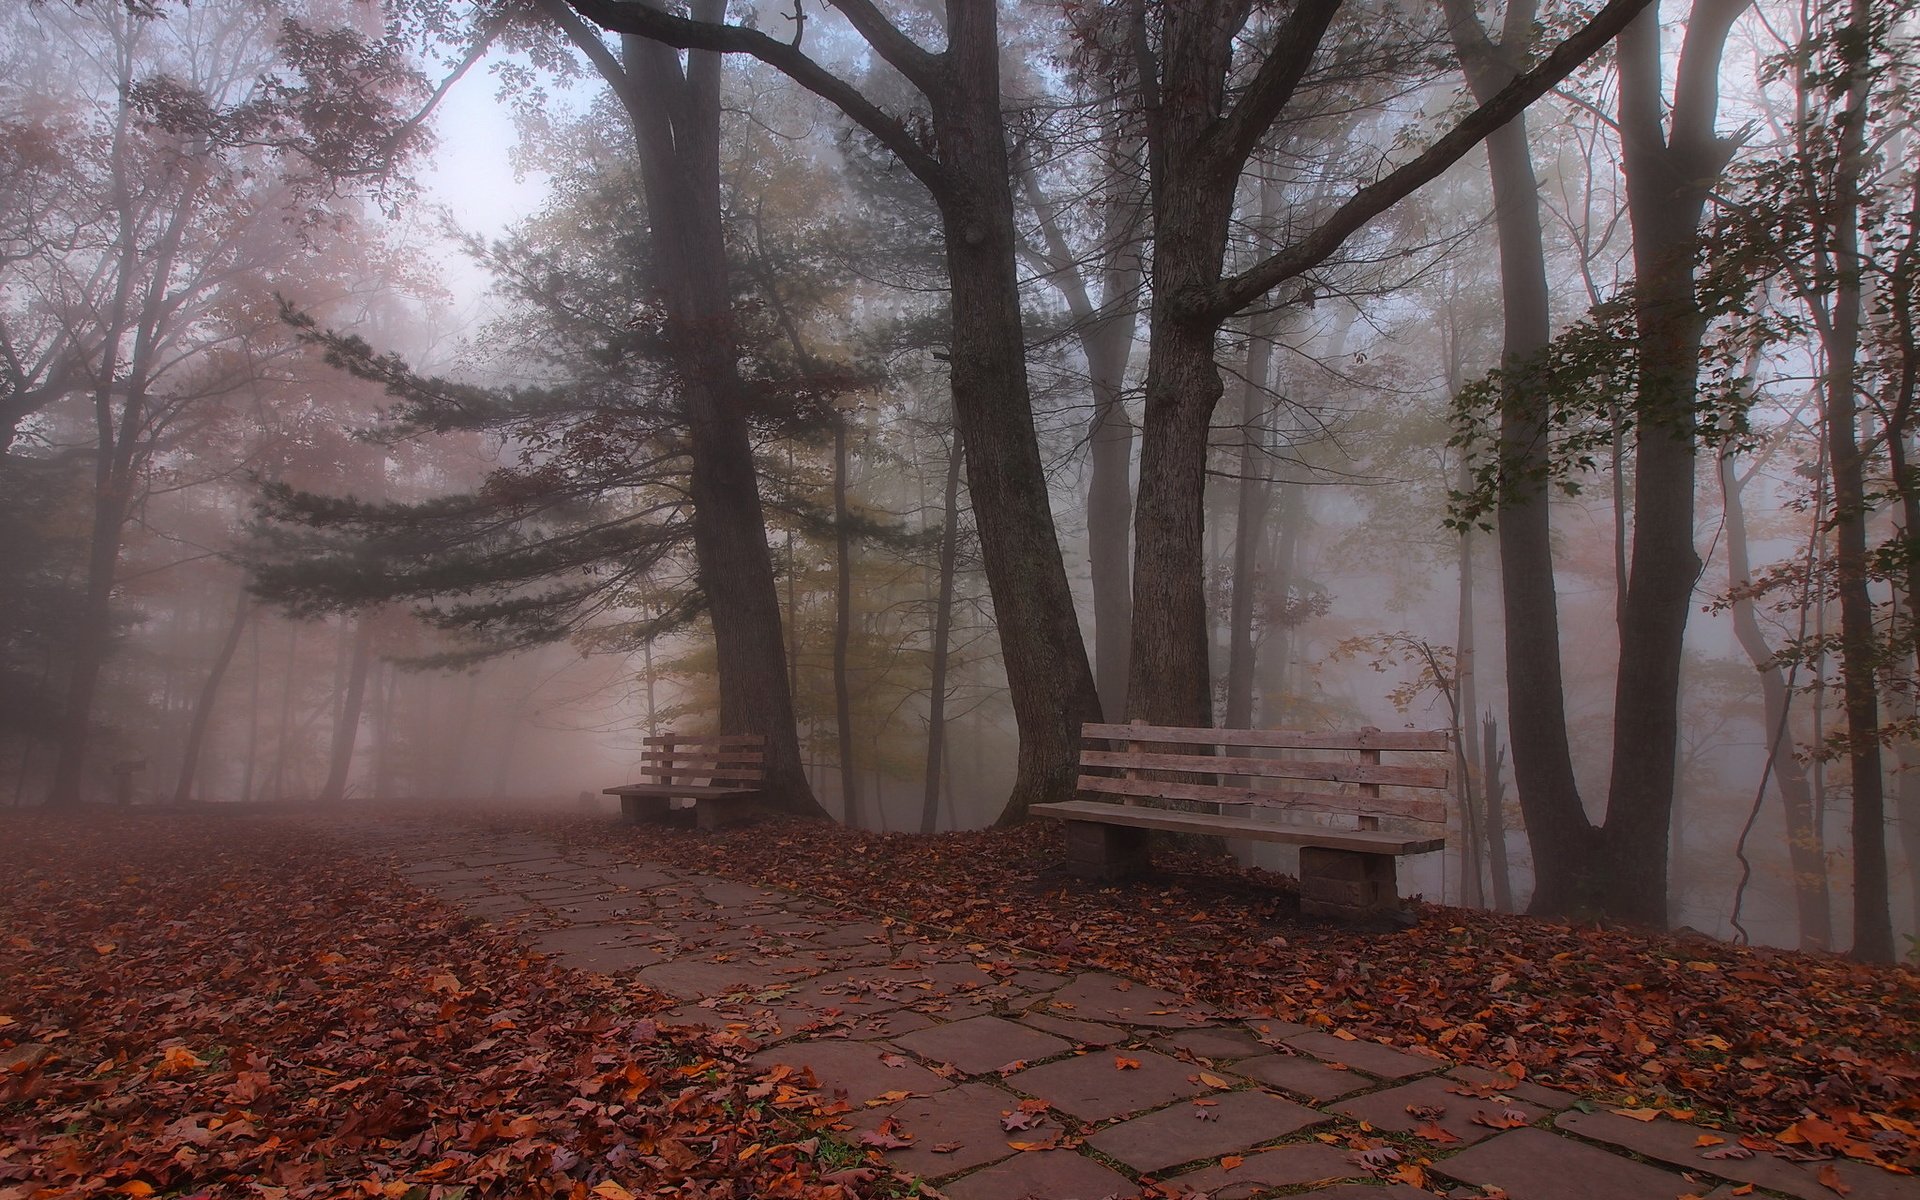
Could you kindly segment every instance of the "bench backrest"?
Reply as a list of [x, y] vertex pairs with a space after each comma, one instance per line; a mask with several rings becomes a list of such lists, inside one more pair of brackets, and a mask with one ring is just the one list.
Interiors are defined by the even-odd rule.
[[745, 734], [700, 736], [669, 733], [644, 739], [640, 776], [652, 781], [689, 786], [717, 786], [757, 784], [765, 782], [765, 739], [760, 735]]
[[[1137, 722], [1125, 725], [1088, 723], [1083, 728], [1079, 789], [1132, 804], [1158, 799], [1342, 814], [1357, 817], [1361, 828], [1376, 828], [1383, 816], [1444, 824], [1447, 810], [1443, 796], [1399, 794], [1402, 788], [1422, 793], [1445, 792], [1452, 776], [1445, 755], [1451, 744], [1447, 732], [1385, 731], [1369, 728], [1339, 733], [1168, 727]], [[1254, 786], [1257, 779], [1330, 785], [1331, 791]], [[1410, 762], [1382, 760], [1388, 754], [1416, 757]], [[1340, 758], [1301, 756], [1339, 751]]]

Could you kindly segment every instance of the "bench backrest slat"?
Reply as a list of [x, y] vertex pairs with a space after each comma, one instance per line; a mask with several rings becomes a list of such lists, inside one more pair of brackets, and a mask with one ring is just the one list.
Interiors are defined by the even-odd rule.
[[1437, 800], [1308, 792], [1283, 792], [1183, 781], [1121, 778], [1101, 775], [1082, 775], [1079, 780], [1079, 790], [1123, 798], [1184, 800], [1226, 804], [1244, 804], [1285, 810], [1331, 812], [1377, 818], [1388, 817], [1436, 823], [1445, 822], [1445, 805]]
[[1144, 770], [1205, 771], [1221, 774], [1299, 780], [1425, 788], [1446, 788], [1451, 775], [1445, 767], [1407, 766], [1284, 758], [1223, 757], [1151, 752], [1111, 752], [1088, 749], [1081, 753], [1081, 766]]
[[[1322, 812], [1358, 819], [1363, 830], [1377, 828], [1382, 817], [1444, 824], [1447, 805], [1432, 794], [1447, 789], [1452, 778], [1451, 765], [1431, 760], [1451, 748], [1448, 733], [1362, 730], [1329, 732], [1184, 728], [1132, 723], [1126, 725], [1091, 723], [1084, 726], [1079, 788], [1135, 806], [1156, 799]], [[1326, 783], [1339, 790], [1286, 790], [1252, 785], [1266, 779]], [[1383, 751], [1430, 756], [1419, 766], [1382, 762]], [[1339, 752], [1339, 757], [1315, 757], [1261, 752], [1266, 751]], [[1415, 796], [1382, 795], [1382, 787], [1429, 793]], [[1101, 742], [1118, 743], [1116, 749], [1101, 748]]]
[[644, 738], [639, 774], [645, 778], [692, 786], [761, 783], [765, 781], [765, 738], [759, 735], [746, 734], [698, 736], [668, 734]]
[[1125, 724], [1089, 723], [1083, 726], [1083, 738], [1129, 742], [1183, 744], [1305, 750], [1372, 750], [1422, 752], [1444, 752], [1451, 748], [1445, 731], [1390, 731], [1366, 729], [1356, 731], [1308, 732], [1280, 730], [1202, 729]]

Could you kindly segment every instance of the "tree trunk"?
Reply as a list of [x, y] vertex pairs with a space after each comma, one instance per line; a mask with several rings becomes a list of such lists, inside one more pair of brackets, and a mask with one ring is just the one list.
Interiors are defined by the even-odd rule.
[[1760, 625], [1755, 607], [1743, 497], [1744, 482], [1735, 474], [1730, 457], [1722, 456], [1719, 465], [1728, 559], [1730, 614], [1736, 638], [1758, 674], [1773, 778], [1781, 796], [1785, 815], [1786, 838], [1798, 919], [1798, 945], [1801, 950], [1817, 951], [1831, 948], [1832, 917], [1823, 832], [1815, 821], [1814, 803], [1806, 770], [1795, 752], [1787, 717], [1791, 697], [1784, 675]]
[[[1574, 776], [1567, 725], [1546, 471], [1545, 399], [1535, 394], [1530, 376], [1551, 338], [1548, 285], [1537, 189], [1524, 114], [1488, 136], [1487, 148], [1501, 276], [1503, 335], [1499, 444], [1503, 481], [1496, 513], [1506, 640], [1506, 670], [1513, 768], [1535, 864], [1534, 912], [1564, 913], [1589, 905], [1596, 839]], [[1446, 0], [1450, 30], [1476, 101], [1483, 103], [1517, 76], [1511, 61], [1532, 47], [1535, 4], [1517, 0], [1509, 6], [1501, 44], [1490, 43], [1467, 0]]]
[[352, 656], [333, 731], [328, 776], [317, 799], [323, 804], [337, 804], [344, 800], [355, 751], [368, 678], [372, 662], [374, 623], [371, 616], [362, 616], [357, 623], [352, 645]]
[[843, 802], [843, 820], [848, 827], [858, 829], [866, 826], [859, 798], [854, 747], [848, 657], [851, 633], [852, 589], [852, 555], [847, 492], [848, 446], [846, 414], [838, 413], [834, 422], [834, 463], [833, 492], [835, 516], [836, 573], [836, 619], [832, 661], [839, 754], [839, 770]]
[[934, 197], [940, 206], [952, 297], [952, 385], [954, 409], [972, 503], [1020, 740], [1015, 782], [998, 824], [1018, 822], [1032, 803], [1069, 798], [1075, 788], [1079, 725], [1099, 719], [1101, 711], [1055, 529], [1026, 376], [1009, 166], [999, 92], [999, 46], [994, 5], [958, 4], [950, 6], [945, 89], [931, 97], [935, 142], [957, 186]]
[[[759, 734], [766, 739], [768, 794], [775, 804], [798, 815], [825, 816], [804, 774], [787, 671], [779, 601], [747, 421], [748, 389], [740, 376], [721, 209], [719, 146], [721, 54], [689, 51], [683, 68], [679, 53], [661, 43], [633, 35], [622, 36], [619, 59], [558, 0], [542, 6], [609, 83], [628, 115], [637, 146], [657, 255], [653, 276], [665, 302], [668, 338], [689, 433], [691, 519], [696, 569], [713, 632], [722, 732]], [[724, 0], [695, 0], [694, 17], [711, 21], [724, 15]]]
[[200, 759], [218, 692], [252, 612], [251, 595], [243, 583], [225, 636], [196, 700], [182, 755], [182, 760], [173, 799], [176, 805], [187, 804], [192, 798]]
[[958, 547], [959, 497], [962, 451], [957, 437], [950, 452], [943, 499], [943, 525], [940, 547], [938, 588], [933, 636], [927, 752], [920, 833], [935, 833], [947, 738], [946, 708], [952, 612]]
[[1627, 589], [1620, 616], [1621, 643], [1615, 697], [1612, 774], [1603, 840], [1608, 866], [1599, 898], [1607, 912], [1660, 927], [1667, 923], [1667, 881], [1679, 732], [1679, 692], [1685, 629], [1701, 564], [1693, 543], [1697, 365], [1707, 322], [1695, 294], [1695, 265], [1705, 198], [1730, 158], [1731, 146], [1713, 133], [1718, 111], [1717, 80], [1727, 29], [1751, 0], [1695, 0], [1681, 57], [1669, 131], [1662, 129], [1663, 81], [1658, 4], [1641, 13], [1619, 37], [1619, 119], [1636, 277], [1633, 288], [1638, 386], [1633, 405], [1635, 456], [1632, 546]]

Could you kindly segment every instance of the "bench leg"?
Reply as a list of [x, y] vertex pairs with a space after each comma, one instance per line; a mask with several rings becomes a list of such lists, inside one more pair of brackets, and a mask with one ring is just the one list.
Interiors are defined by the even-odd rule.
[[716, 830], [741, 821], [752, 813], [754, 797], [743, 797], [713, 798], [698, 798], [695, 803], [694, 816], [696, 827], [701, 830]]
[[667, 821], [670, 811], [670, 801], [668, 797], [646, 796], [624, 796], [620, 797], [623, 820], [631, 824]]
[[1346, 921], [1375, 919], [1397, 913], [1401, 906], [1397, 891], [1395, 856], [1306, 846], [1300, 852], [1301, 914]]
[[1145, 873], [1149, 868], [1149, 832], [1145, 829], [1094, 822], [1068, 820], [1065, 825], [1066, 865], [1071, 873], [1082, 878], [1100, 881], [1116, 881]]

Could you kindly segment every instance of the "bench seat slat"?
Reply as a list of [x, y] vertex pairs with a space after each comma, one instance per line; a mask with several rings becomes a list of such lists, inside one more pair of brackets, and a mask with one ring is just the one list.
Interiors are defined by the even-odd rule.
[[1245, 818], [1119, 805], [1095, 801], [1070, 801], [1034, 805], [1029, 811], [1035, 815], [1064, 820], [1080, 820], [1150, 829], [1297, 844], [1396, 856], [1423, 853], [1444, 848], [1445, 837], [1410, 835], [1368, 830], [1340, 830], [1301, 825], [1274, 824]]
[[635, 773], [647, 779], [667, 779], [696, 778], [704, 780], [734, 782], [764, 782], [766, 772], [759, 768], [717, 768], [706, 766], [671, 766], [643, 765], [635, 769]]
[[1227, 804], [1248, 804], [1267, 808], [1313, 810], [1364, 816], [1396, 817], [1439, 824], [1446, 820], [1444, 804], [1433, 800], [1348, 794], [1268, 791], [1229, 786], [1144, 779], [1129, 779], [1098, 775], [1082, 775], [1078, 782], [1079, 791], [1126, 797], [1181, 800]]
[[721, 798], [760, 794], [764, 789], [756, 787], [739, 787], [700, 785], [650, 784], [628, 784], [602, 790], [603, 794], [619, 796], [685, 798]]
[[1428, 766], [1391, 766], [1369, 763], [1137, 752], [1114, 752], [1087, 749], [1081, 752], [1081, 766], [1251, 776], [1285, 779], [1443, 789], [1448, 786], [1450, 776], [1447, 768]]
[[1363, 730], [1320, 733], [1282, 730], [1259, 730], [1216, 728], [1204, 729], [1143, 725], [1090, 723], [1083, 725], [1083, 738], [1119, 741], [1289, 749], [1362, 750], [1443, 752], [1451, 748], [1446, 732]]
[[643, 739], [643, 744], [650, 747], [657, 746], [692, 747], [696, 748], [711, 747], [755, 749], [764, 746], [764, 738], [754, 734], [737, 734], [733, 735], [665, 735], [649, 736]]

